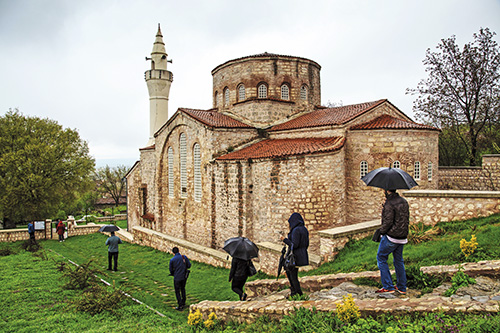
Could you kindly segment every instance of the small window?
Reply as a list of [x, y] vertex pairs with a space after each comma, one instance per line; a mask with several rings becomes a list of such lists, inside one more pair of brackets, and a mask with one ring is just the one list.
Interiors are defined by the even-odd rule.
[[245, 96], [245, 86], [242, 84], [241, 83], [238, 87], [238, 101], [244, 101], [246, 97]]
[[174, 196], [174, 155], [172, 147], [170, 147], [169, 146], [167, 155], [168, 165], [168, 193], [169, 197], [173, 198]]
[[216, 108], [218, 105], [218, 92], [216, 91], [214, 95], [214, 104]]
[[360, 166], [360, 178], [364, 177], [368, 172], [368, 162], [366, 161], [361, 161]]
[[193, 147], [194, 159], [193, 157], [194, 163], [194, 200], [198, 202], [202, 201], [201, 200], [202, 195], [201, 180], [201, 157], [200, 146], [197, 142]]
[[186, 198], [187, 196], [187, 172], [186, 168], [187, 158], [187, 149], [186, 145], [187, 145], [186, 135], [183, 133], [181, 133], [179, 142], [180, 146], [180, 194], [181, 198]]
[[414, 176], [415, 180], [420, 180], [420, 162], [418, 161], [416, 161], [414, 165]]
[[432, 162], [428, 162], [428, 176], [427, 174], [428, 178], [428, 181], [431, 181], [432, 179], [433, 174], [432, 165], [433, 167]]
[[267, 98], [267, 86], [263, 83], [261, 83], [258, 87], [258, 98]]
[[300, 99], [303, 100], [307, 100], [307, 86], [305, 85], [303, 85], [300, 90]]
[[284, 100], [289, 100], [289, 86], [287, 84], [283, 84], [281, 87], [281, 99]]
[[398, 161], [394, 161], [393, 164], [393, 168], [400, 168], [400, 162]]
[[229, 95], [229, 89], [226, 87], [224, 90], [224, 106], [229, 106], [229, 100], [230, 102]]

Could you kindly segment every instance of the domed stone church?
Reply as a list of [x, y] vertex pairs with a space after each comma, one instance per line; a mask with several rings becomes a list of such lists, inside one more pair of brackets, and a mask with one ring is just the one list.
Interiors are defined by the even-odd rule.
[[312, 60], [294, 56], [264, 53], [233, 59], [217, 66], [212, 71], [213, 83], [212, 106], [206, 110], [180, 108], [168, 119], [168, 98], [173, 76], [167, 69], [168, 59], [159, 27], [150, 60], [151, 68], [144, 73], [150, 96], [150, 136], [148, 145], [140, 150], [140, 159], [127, 174], [128, 218], [129, 230], [141, 226], [166, 235], [216, 249], [222, 248], [225, 239], [243, 235], [257, 242], [281, 243], [280, 236], [288, 232], [288, 217], [295, 211], [303, 216], [311, 237], [310, 252], [319, 253], [318, 231], [380, 218], [383, 190], [366, 186], [359, 178], [370, 171], [383, 166], [399, 167], [412, 175], [417, 180], [420, 189], [437, 189], [438, 143], [439, 129], [414, 122], [387, 99], [329, 108], [321, 106], [320, 65]]

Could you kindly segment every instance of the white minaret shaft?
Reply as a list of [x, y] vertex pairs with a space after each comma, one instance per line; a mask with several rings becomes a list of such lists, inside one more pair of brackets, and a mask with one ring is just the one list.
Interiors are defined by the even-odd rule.
[[150, 103], [150, 132], [148, 146], [154, 144], [154, 134], [168, 121], [168, 103], [170, 86], [173, 80], [173, 74], [169, 71], [167, 71], [167, 54], [165, 50], [165, 45], [163, 41], [163, 37], [160, 29], [160, 25], [158, 25], [158, 30], [151, 55], [151, 58], [145, 58], [151, 61], [151, 69], [145, 72], [145, 78], [148, 88]]

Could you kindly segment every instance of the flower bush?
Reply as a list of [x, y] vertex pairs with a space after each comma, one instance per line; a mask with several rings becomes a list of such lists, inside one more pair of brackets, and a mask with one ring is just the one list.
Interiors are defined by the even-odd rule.
[[349, 323], [356, 322], [360, 317], [360, 313], [359, 308], [356, 304], [351, 294], [346, 295], [348, 296], [343, 296], [343, 301], [341, 304], [337, 304], [337, 316], [342, 322]]
[[477, 237], [474, 235], [471, 236], [471, 241], [467, 241], [464, 239], [463, 238], [460, 242], [460, 247], [462, 251], [466, 258], [467, 258], [474, 253], [478, 246]]
[[199, 309], [195, 312], [190, 312], [188, 316], [188, 325], [191, 326], [197, 326], [201, 324], [202, 320], [202, 315]]
[[205, 323], [204, 324], [207, 329], [211, 329], [212, 328], [216, 325], [217, 321], [217, 317], [215, 313], [213, 312], [212, 311], [209, 315], [207, 320], [203, 322]]

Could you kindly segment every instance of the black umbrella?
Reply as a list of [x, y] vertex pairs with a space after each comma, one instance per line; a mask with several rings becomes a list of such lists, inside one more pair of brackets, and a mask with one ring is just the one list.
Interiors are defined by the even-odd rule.
[[410, 175], [404, 171], [398, 168], [384, 167], [373, 170], [360, 179], [366, 183], [366, 185], [381, 188], [387, 190], [406, 189], [410, 189], [418, 185], [414, 179]]
[[106, 225], [102, 227], [99, 230], [99, 232], [112, 232], [120, 230], [117, 226], [113, 225]]
[[281, 273], [282, 268], [284, 267], [285, 261], [286, 245], [282, 248], [280, 259], [279, 257], [279, 265], [278, 267], [277, 278], [276, 277], [277, 281]]
[[223, 249], [233, 257], [238, 258], [243, 260], [247, 260], [258, 257], [258, 253], [259, 249], [254, 243], [247, 238], [243, 237], [235, 237], [229, 239], [225, 241]]

